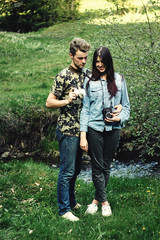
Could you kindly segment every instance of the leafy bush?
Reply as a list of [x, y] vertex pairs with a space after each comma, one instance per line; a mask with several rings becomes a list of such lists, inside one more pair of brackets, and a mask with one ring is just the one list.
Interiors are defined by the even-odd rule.
[[[47, 140], [54, 141], [54, 135], [58, 112], [56, 110], [51, 112], [50, 110], [46, 112], [43, 108], [38, 110], [33, 107], [28, 108], [26, 105], [22, 108], [15, 107], [14, 111], [6, 113], [5, 115], [1, 114], [0, 119], [0, 146], [7, 146], [10, 151], [10, 155], [15, 154], [16, 150], [29, 151], [33, 151], [39, 147], [45, 150], [48, 147], [44, 146], [44, 145]], [[45, 141], [45, 135], [48, 135], [48, 137]]]
[[58, 21], [66, 21], [73, 18], [77, 12], [77, 8], [79, 3], [79, 0], [60, 0], [62, 1], [56, 0], [16, 0], [18, 1], [11, 0], [7, 0], [9, 1], [2, 0], [1, 2], [0, 13], [0, 29], [3, 30], [19, 32], [24, 32], [35, 31], [42, 27], [47, 27]]

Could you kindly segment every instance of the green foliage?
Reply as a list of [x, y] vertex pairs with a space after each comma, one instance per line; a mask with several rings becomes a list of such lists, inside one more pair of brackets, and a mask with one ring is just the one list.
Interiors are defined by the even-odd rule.
[[97, 239], [110, 240], [116, 239], [121, 240], [133, 239], [131, 240], [146, 239], [158, 240], [160, 236], [160, 210], [159, 206], [160, 202], [159, 198], [160, 194], [160, 183], [159, 179], [153, 178], [136, 178], [132, 179], [111, 177], [109, 182], [107, 192], [109, 201], [112, 207], [113, 215], [107, 218], [102, 217], [100, 203], [98, 213], [92, 216], [84, 214], [88, 204], [90, 204], [94, 196], [94, 190], [93, 183], [86, 183], [79, 179], [77, 180], [75, 188], [77, 201], [82, 205], [81, 209], [75, 211], [75, 215], [79, 217], [80, 221], [73, 223], [69, 222], [58, 215], [57, 196], [57, 188], [58, 170], [50, 167], [43, 163], [37, 163], [31, 159], [24, 161], [13, 160], [8, 163], [0, 162], [0, 176], [1, 193], [0, 212], [1, 216], [0, 221], [0, 235], [2, 240], [17, 239], [54, 240], [52, 239], [63, 240], [78, 239], [93, 240]]
[[105, 1], [110, 2], [114, 4], [116, 10], [115, 11], [116, 14], [120, 14], [122, 15], [131, 12], [140, 13], [145, 14], [145, 9], [147, 6], [147, 12], [150, 12], [156, 10], [160, 10], [159, 0], [145, 0], [141, 1], [123, 0], [107, 0]]
[[128, 4], [128, 1], [126, 0], [108, 0], [106, 1], [111, 2], [115, 5], [116, 9], [116, 13], [119, 14], [123, 14], [127, 12], [129, 12], [130, 6], [129, 8], [127, 7], [126, 6], [126, 1]]
[[[148, 5], [144, 9], [146, 13], [142, 15], [129, 14], [124, 16], [112, 15], [114, 13], [104, 11], [86, 12], [80, 16], [79, 20], [58, 24], [48, 28], [35, 32], [25, 34], [21, 34], [2, 32], [0, 34], [1, 41], [0, 48], [1, 85], [0, 92], [0, 110], [1, 114], [0, 119], [0, 128], [1, 135], [0, 144], [9, 142], [13, 147], [18, 136], [18, 142], [22, 142], [22, 137], [28, 136], [32, 136], [30, 142], [34, 139], [34, 132], [37, 137], [33, 144], [36, 149], [36, 140], [39, 145], [41, 140], [44, 151], [47, 151], [47, 144], [52, 150], [55, 144], [49, 144], [52, 138], [49, 131], [52, 124], [55, 125], [56, 119], [58, 113], [54, 110], [45, 110], [45, 103], [55, 76], [59, 72], [70, 64], [70, 59], [68, 56], [69, 43], [71, 39], [77, 36], [84, 38], [91, 43], [91, 49], [86, 66], [91, 69], [91, 63], [93, 52], [98, 46], [108, 46], [113, 56], [114, 60], [115, 70], [124, 75], [126, 80], [128, 89], [131, 106], [131, 114], [130, 118], [122, 132], [122, 138], [129, 142], [130, 146], [129, 150], [138, 151], [144, 158], [148, 157], [154, 159], [159, 158], [160, 141], [159, 128], [160, 115], [159, 108], [159, 83], [160, 79], [159, 68], [159, 31], [160, 26], [157, 18], [159, 11], [154, 12], [151, 14], [147, 11]], [[47, 138], [45, 141], [44, 136]]]
[[0, 12], [0, 29], [3, 30], [19, 32], [24, 32], [35, 31], [42, 27], [47, 27], [58, 21], [68, 21], [69, 19], [73, 19], [76, 13], [77, 13], [77, 9], [79, 2], [79, 0], [60, 0], [62, 1], [54, 0], [19, 0], [15, 1], [13, 0], [9, 0], [7, 1], [3, 0], [1, 1]]
[[[32, 107], [27, 106], [22, 107], [17, 105], [13, 103], [12, 108], [7, 114], [3, 115], [3, 112], [0, 118], [0, 140], [1, 146], [12, 145], [11, 155], [16, 149], [18, 149], [24, 152], [28, 151], [32, 151], [40, 147], [44, 152], [48, 152], [52, 151], [57, 150], [57, 142], [54, 141], [55, 135], [55, 128], [57, 120], [57, 111], [51, 112], [47, 112], [43, 109], [38, 110], [32, 106]], [[48, 137], [45, 138], [46, 134]], [[50, 142], [50, 144], [46, 144]], [[13, 147], [14, 144], [14, 149]]]

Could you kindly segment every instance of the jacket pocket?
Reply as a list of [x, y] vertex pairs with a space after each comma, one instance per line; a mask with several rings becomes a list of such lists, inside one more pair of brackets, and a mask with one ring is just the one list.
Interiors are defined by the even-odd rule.
[[91, 94], [91, 99], [92, 97], [97, 98], [102, 96], [102, 88], [98, 87], [96, 88], [92, 88], [90, 92]]

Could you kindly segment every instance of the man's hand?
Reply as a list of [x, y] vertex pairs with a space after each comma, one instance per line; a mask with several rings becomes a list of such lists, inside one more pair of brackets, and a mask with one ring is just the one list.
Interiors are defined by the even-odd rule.
[[70, 104], [73, 100], [77, 98], [78, 95], [74, 92], [74, 88], [72, 88], [69, 93], [69, 95], [67, 99], [68, 100], [68, 104]]

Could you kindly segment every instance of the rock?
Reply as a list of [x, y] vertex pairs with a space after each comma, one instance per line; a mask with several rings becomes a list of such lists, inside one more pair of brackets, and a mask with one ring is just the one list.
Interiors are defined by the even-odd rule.
[[8, 150], [6, 153], [5, 151], [2, 155], [1, 153], [1, 158], [5, 158], [9, 157], [10, 153]]
[[17, 153], [16, 157], [17, 155], [17, 158], [19, 158], [25, 157], [25, 154], [22, 152], [18, 153]]

